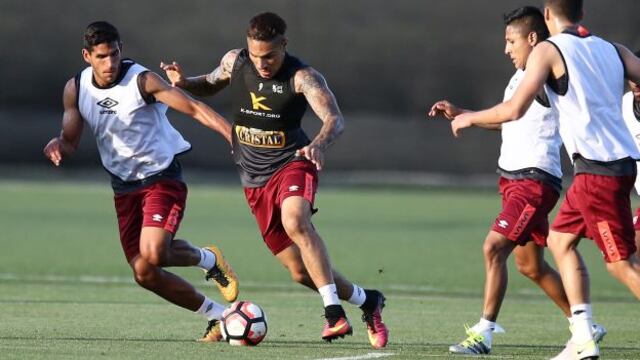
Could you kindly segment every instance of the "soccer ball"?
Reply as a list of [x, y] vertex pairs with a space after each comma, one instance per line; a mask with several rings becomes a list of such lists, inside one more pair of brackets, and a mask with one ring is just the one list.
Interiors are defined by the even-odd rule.
[[221, 327], [221, 331], [223, 339], [233, 345], [255, 346], [263, 340], [267, 332], [267, 320], [264, 311], [257, 305], [248, 301], [237, 301], [228, 306], [222, 314]]

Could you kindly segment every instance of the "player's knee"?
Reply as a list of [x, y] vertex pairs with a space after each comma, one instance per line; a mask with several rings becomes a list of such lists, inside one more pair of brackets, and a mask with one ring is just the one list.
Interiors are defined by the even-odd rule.
[[154, 289], [158, 286], [159, 280], [158, 268], [149, 264], [136, 264], [133, 269], [134, 271], [134, 279], [138, 285], [142, 287], [150, 290]]
[[536, 264], [525, 262], [515, 261], [516, 267], [519, 272], [526, 277], [534, 281], [538, 280], [542, 277], [542, 273], [540, 267]]
[[140, 254], [145, 261], [152, 265], [157, 266], [162, 266], [165, 262], [167, 255], [166, 250], [161, 248], [155, 247], [145, 247], [147, 248], [142, 248]]
[[632, 269], [627, 260], [620, 260], [622, 261], [608, 262], [606, 263], [606, 267], [609, 273], [612, 275], [617, 278], [624, 278], [627, 272], [632, 270]]
[[282, 216], [282, 222], [283, 226], [288, 236], [292, 238], [298, 238], [299, 236], [308, 234], [312, 229], [311, 223], [301, 215], [295, 214], [296, 215]]
[[500, 235], [497, 235], [491, 232], [486, 238], [483, 244], [483, 253], [486, 261], [495, 262], [505, 262], [512, 250], [513, 249], [511, 241]]
[[300, 284], [305, 285], [309, 285], [307, 284], [312, 283], [310, 277], [308, 273], [304, 268], [296, 267], [292, 267], [290, 268], [289, 269], [290, 275], [293, 281]]
[[495, 261], [499, 259], [499, 248], [496, 243], [487, 238], [484, 243], [483, 246], [483, 253], [486, 260]]

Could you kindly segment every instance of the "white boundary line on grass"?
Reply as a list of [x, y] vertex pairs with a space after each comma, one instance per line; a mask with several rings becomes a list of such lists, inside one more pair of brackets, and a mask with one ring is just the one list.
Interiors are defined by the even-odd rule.
[[346, 357], [325, 358], [315, 359], [318, 360], [353, 360], [370, 359], [386, 357], [394, 356], [396, 354], [392, 353], [366, 353], [368, 354]]
[[[27, 275], [12, 273], [0, 273], [0, 281], [35, 281], [58, 282], [75, 282], [89, 284], [135, 284], [133, 277], [121, 276], [80, 275], [76, 276], [46, 274], [38, 275]], [[259, 289], [296, 289], [300, 286], [291, 282], [266, 282], [262, 281], [258, 282], [247, 281], [243, 281], [243, 285]], [[439, 289], [429, 286], [425, 286], [405, 284], [395, 284], [387, 287], [392, 290], [405, 291], [412, 290], [438, 293]]]

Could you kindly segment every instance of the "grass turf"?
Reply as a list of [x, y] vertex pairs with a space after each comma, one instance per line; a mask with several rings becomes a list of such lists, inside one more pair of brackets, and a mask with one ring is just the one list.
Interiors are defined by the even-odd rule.
[[[388, 355], [388, 359], [450, 358], [446, 348], [464, 337], [463, 324], [476, 322], [480, 314], [483, 273], [481, 243], [499, 208], [499, 197], [491, 191], [437, 191], [421, 189], [355, 188], [321, 188], [316, 202], [320, 210], [313, 221], [325, 240], [336, 268], [359, 285], [382, 288], [388, 299], [384, 315], [391, 332], [390, 346], [382, 352], [370, 349], [356, 308], [345, 306], [355, 328], [354, 336], [328, 345], [318, 340], [322, 324], [320, 297], [290, 282], [287, 274], [263, 245], [239, 187], [192, 186], [179, 236], [201, 246], [211, 243], [219, 244], [241, 278], [241, 298], [254, 301], [264, 308], [269, 318], [269, 333], [265, 341], [256, 348], [236, 348], [223, 344], [202, 344], [194, 342], [206, 325], [201, 318], [169, 304], [133, 284], [117, 238], [117, 229], [110, 190], [106, 184], [26, 182], [0, 182], [2, 235], [0, 247], [0, 359], [174, 359], [225, 358], [242, 359], [311, 359]], [[568, 335], [566, 319], [541, 292], [511, 267], [509, 290], [499, 320], [508, 333], [495, 336], [492, 358], [547, 359], [560, 350]], [[591, 272], [595, 317], [610, 330], [601, 347], [604, 359], [640, 359], [638, 336], [639, 305], [626, 289], [606, 274], [600, 253], [587, 239], [580, 247]], [[221, 299], [213, 287], [204, 283], [199, 269], [173, 269], [217, 300]]]

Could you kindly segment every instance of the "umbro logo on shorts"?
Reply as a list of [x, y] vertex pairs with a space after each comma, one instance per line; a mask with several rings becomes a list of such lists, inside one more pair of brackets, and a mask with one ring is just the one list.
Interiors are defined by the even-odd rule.
[[505, 229], [509, 226], [508, 222], [505, 220], [499, 220], [497, 225], [502, 228]]
[[288, 189], [290, 192], [297, 191], [301, 188], [297, 185], [293, 185], [288, 188]]
[[159, 214], [155, 214], [152, 216], [152, 220], [156, 222], [161, 222], [163, 220], [163, 216]]

